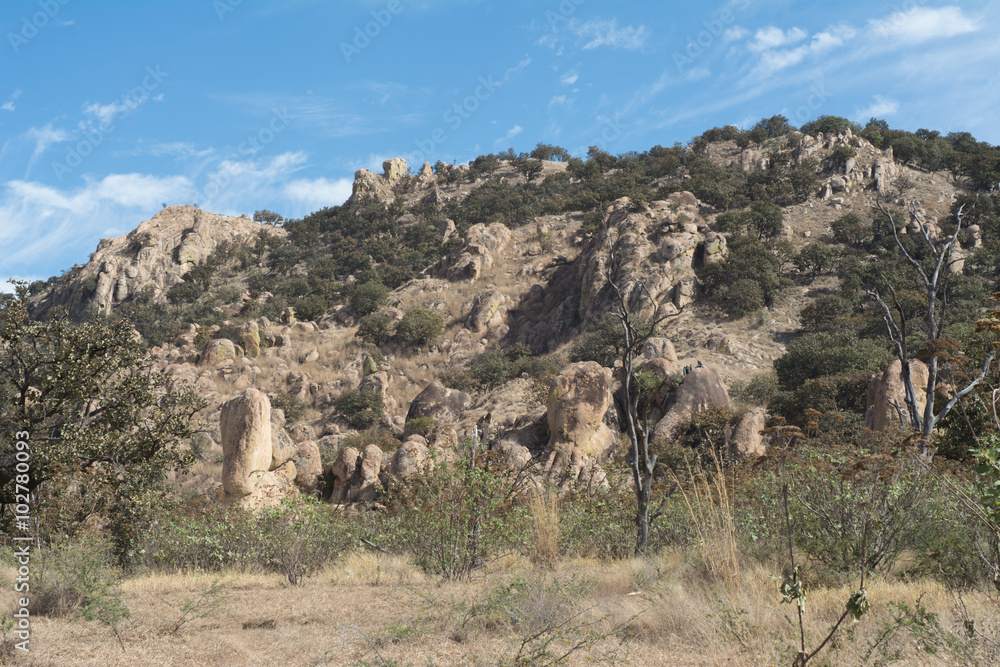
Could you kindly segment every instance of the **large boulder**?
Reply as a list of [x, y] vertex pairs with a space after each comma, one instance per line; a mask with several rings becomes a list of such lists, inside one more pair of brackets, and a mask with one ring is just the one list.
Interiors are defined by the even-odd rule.
[[502, 293], [493, 286], [489, 287], [475, 296], [469, 315], [466, 321], [466, 327], [476, 333], [482, 333], [493, 327], [503, 325], [507, 310], [505, 305], [507, 300]]
[[654, 430], [652, 440], [657, 441], [671, 441], [676, 438], [680, 425], [696, 413], [714, 405], [731, 409], [731, 401], [725, 384], [716, 370], [708, 366], [700, 366], [692, 369], [690, 373], [683, 376], [682, 383], [673, 391], [666, 395], [660, 406], [663, 417], [658, 421]]
[[730, 453], [738, 458], [754, 458], [762, 456], [766, 453], [763, 431], [766, 425], [766, 411], [762, 408], [756, 408], [744, 414], [736, 424], [730, 437]]
[[224, 338], [210, 340], [205, 346], [199, 358], [198, 365], [203, 366], [213, 365], [225, 360], [234, 360], [238, 355], [237, 347], [233, 341]]
[[614, 434], [603, 422], [605, 414], [611, 404], [612, 373], [593, 360], [569, 365], [555, 377], [550, 387], [547, 403], [547, 419], [550, 436], [548, 447], [549, 451], [560, 451], [595, 457], [601, 457], [616, 440]]
[[454, 424], [458, 423], [464, 410], [470, 399], [469, 395], [465, 392], [450, 388], [446, 388], [440, 381], [435, 380], [416, 396], [411, 403], [405, 418], [407, 422], [419, 418], [433, 418], [436, 424]]
[[379, 479], [383, 456], [381, 449], [373, 444], [368, 444], [363, 453], [352, 447], [343, 448], [333, 463], [328, 465], [324, 473], [334, 478], [330, 501], [339, 504], [366, 501], [373, 501], [377, 499]]
[[422, 436], [413, 433], [401, 444], [394, 454], [391, 461], [389, 471], [391, 475], [399, 479], [405, 479], [422, 471], [425, 465], [428, 449], [426, 441]]
[[296, 449], [294, 459], [296, 473], [295, 484], [302, 491], [308, 493], [314, 493], [321, 488], [322, 465], [320, 449], [314, 440], [307, 440], [300, 443]]
[[483, 272], [494, 264], [495, 256], [499, 253], [511, 242], [511, 232], [503, 223], [496, 222], [489, 225], [475, 224], [466, 232], [462, 245], [455, 249], [444, 261], [444, 272], [447, 278], [454, 281], [463, 280], [477, 280]]
[[[897, 359], [892, 362], [883, 374], [873, 376], [869, 383], [866, 394], [867, 403], [864, 423], [865, 427], [873, 431], [886, 431], [890, 426], [901, 427], [909, 427], [908, 408], [905, 402], [905, 388], [902, 376], [902, 363]], [[928, 367], [920, 360], [910, 360], [910, 372], [919, 411], [922, 415], [926, 401], [926, 388], [929, 375]], [[901, 425], [900, 413], [906, 423]]]
[[270, 471], [272, 460], [272, 433], [270, 401], [264, 393], [251, 387], [240, 395], [224, 404], [221, 409], [220, 422], [223, 456], [222, 482], [225, 493], [237, 497], [249, 495], [253, 492], [261, 475]]

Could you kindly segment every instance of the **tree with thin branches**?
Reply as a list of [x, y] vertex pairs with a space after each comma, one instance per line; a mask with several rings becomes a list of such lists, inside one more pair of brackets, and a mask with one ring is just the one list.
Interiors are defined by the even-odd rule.
[[[933, 238], [927, 224], [920, 223], [920, 235], [930, 255], [930, 266], [925, 266], [906, 249], [899, 236], [895, 219], [879, 197], [875, 205], [888, 220], [897, 249], [918, 275], [925, 291], [927, 304], [923, 317], [925, 341], [920, 349], [912, 357], [908, 345], [909, 323], [904, 309], [899, 300], [896, 288], [882, 275], [886, 293], [868, 289], [869, 294], [883, 309], [883, 319], [901, 365], [901, 374], [904, 386], [904, 401], [909, 425], [920, 434], [921, 450], [925, 456], [929, 456], [929, 439], [936, 425], [945, 418], [960, 400], [971, 392], [985, 377], [994, 358], [994, 353], [990, 353], [983, 362], [979, 373], [962, 389], [954, 393], [940, 410], [935, 409], [940, 364], [958, 358], [959, 342], [943, 336], [948, 313], [949, 278], [951, 266], [959, 260], [952, 254], [966, 215], [964, 203], [956, 213], [955, 228], [951, 234], [940, 239]], [[911, 370], [913, 358], [925, 362], [928, 368], [925, 404], [922, 411], [918, 405]], [[916, 211], [911, 203], [907, 209], [916, 220]], [[897, 406], [903, 423], [903, 408]]]
[[[636, 515], [637, 537], [635, 556], [644, 555], [648, 546], [650, 527], [654, 521], [662, 515], [664, 504], [676, 488], [676, 483], [664, 494], [657, 508], [651, 512], [653, 474], [658, 457], [649, 450], [649, 437], [653, 426], [646, 417], [651, 397], [644, 400], [636, 382], [635, 361], [645, 343], [651, 338], [661, 323], [678, 315], [680, 311], [641, 321], [631, 312], [626, 295], [636, 290], [650, 302], [655, 303], [644, 281], [635, 279], [631, 290], [615, 281], [612, 271], [617, 262], [616, 257], [617, 243], [612, 240], [611, 230], [608, 230], [608, 261], [605, 267], [604, 274], [616, 297], [615, 315], [620, 322], [624, 335], [624, 345], [621, 353], [622, 369], [622, 385], [619, 396], [615, 398], [619, 411], [623, 416], [630, 445], [629, 464], [637, 502]], [[653, 392], [654, 397], [659, 390]]]

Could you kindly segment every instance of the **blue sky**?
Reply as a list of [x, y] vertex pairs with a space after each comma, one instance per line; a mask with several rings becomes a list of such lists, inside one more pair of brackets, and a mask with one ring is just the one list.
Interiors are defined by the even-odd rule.
[[350, 2], [243, 0], [4, 0], [0, 18], [0, 286], [6, 278], [43, 279], [86, 261], [101, 237], [122, 235], [167, 204], [194, 203], [214, 212], [238, 215], [266, 207], [293, 218], [346, 199], [356, 168], [378, 169], [387, 157], [405, 156], [416, 169], [424, 159], [463, 162], [500, 149], [530, 150], [537, 142], [555, 143], [582, 157], [591, 144], [616, 153], [687, 141], [712, 125], [751, 125], [761, 117], [783, 112], [795, 125], [827, 113], [861, 121], [876, 115], [898, 128], [972, 132], [978, 139], [1000, 144], [1000, 15], [988, 1], [811, 2], [732, 0], [727, 2], [459, 0], [379, 0]]

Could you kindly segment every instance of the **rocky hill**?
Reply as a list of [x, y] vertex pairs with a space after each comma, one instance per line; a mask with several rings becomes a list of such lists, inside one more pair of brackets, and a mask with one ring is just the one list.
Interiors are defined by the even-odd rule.
[[[711, 405], [734, 408], [727, 387], [767, 375], [802, 328], [802, 310], [820, 297], [838, 294], [840, 280], [829, 263], [815, 271], [790, 266], [810, 243], [838, 248], [834, 225], [850, 213], [870, 221], [876, 196], [909, 208], [901, 229], [912, 236], [941, 234], [960, 192], [947, 173], [918, 169], [848, 130], [839, 133], [785, 134], [752, 151], [725, 139], [697, 147], [661, 149], [608, 161], [547, 162], [520, 156], [484, 156], [470, 165], [424, 165], [413, 175], [403, 160], [388, 160], [381, 175], [360, 169], [349, 202], [276, 228], [178, 205], [166, 208], [125, 236], [103, 240], [89, 262], [41, 289], [34, 305], [40, 314], [62, 305], [76, 318], [111, 316], [130, 303], [139, 310], [157, 367], [196, 386], [209, 401], [196, 478], [185, 483], [192, 493], [250, 495], [262, 503], [298, 487], [317, 493], [317, 471], [325, 467], [328, 496], [339, 501], [373, 499], [372, 486], [389, 475], [402, 479], [424, 465], [428, 450], [450, 451], [467, 437], [484, 437], [518, 463], [537, 459], [546, 476], [589, 484], [607, 483], [602, 465], [619, 451], [617, 414], [612, 399], [619, 372], [592, 359], [569, 362], [618, 301], [609, 280], [623, 288], [629, 308], [640, 317], [670, 318], [648, 347], [645, 369], [673, 387], [656, 400], [659, 437], [671, 438], [685, 418]], [[751, 205], [756, 187], [781, 206], [781, 231], [762, 239], [777, 262], [782, 291], [746, 317], [728, 317], [713, 300], [706, 270], [730, 259], [733, 233], [720, 230], [719, 215]], [[728, 435], [734, 453], [761, 453], [766, 409], [743, 398]], [[440, 326], [425, 340], [402, 337], [400, 325], [415, 312]], [[357, 395], [376, 396], [381, 408], [369, 423], [355, 417], [371, 407], [345, 401]], [[963, 259], [982, 243], [979, 228], [970, 227], [955, 258]], [[268, 474], [268, 481], [246, 487], [232, 478], [245, 468]], [[730, 200], [721, 178], [737, 179], [749, 196]], [[868, 391], [884, 403], [901, 390], [894, 385]], [[487, 361], [506, 370], [485, 382]]]

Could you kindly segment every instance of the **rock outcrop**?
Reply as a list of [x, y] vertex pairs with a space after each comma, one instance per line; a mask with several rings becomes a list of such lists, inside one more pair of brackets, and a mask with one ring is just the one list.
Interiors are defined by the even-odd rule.
[[[595, 466], [606, 457], [617, 441], [615, 434], [603, 421], [611, 404], [612, 373], [595, 362], [589, 361], [572, 364], [559, 373], [551, 384], [547, 404], [547, 419], [550, 436], [545, 471], [551, 480], [562, 479], [564, 484], [581, 481], [588, 485], [604, 482], [603, 473], [594, 470]], [[597, 480], [592, 479], [595, 472], [601, 477]]]
[[327, 465], [324, 473], [333, 479], [332, 493], [329, 498], [330, 502], [337, 504], [372, 501], [377, 499], [380, 486], [378, 479], [382, 464], [383, 454], [380, 448], [373, 444], [368, 444], [362, 453], [350, 446], [342, 450], [335, 461]]
[[731, 401], [724, 382], [716, 370], [708, 366], [694, 367], [689, 374], [684, 375], [682, 383], [665, 397], [663, 402], [660, 406], [663, 416], [656, 424], [651, 440], [658, 441], [672, 441], [677, 435], [677, 429], [686, 420], [696, 413], [712, 405], [731, 409]]
[[391, 201], [395, 196], [394, 188], [408, 173], [408, 168], [405, 159], [399, 158], [393, 158], [383, 162], [383, 174], [380, 175], [363, 168], [355, 172], [351, 201], [356, 201], [359, 196], [372, 195], [382, 200]]
[[222, 406], [220, 420], [223, 455], [222, 485], [226, 494], [238, 498], [249, 495], [257, 488], [259, 478], [270, 470], [272, 459], [272, 430], [270, 401], [264, 393], [252, 387]]
[[[635, 205], [627, 198], [616, 200], [605, 212], [605, 224], [616, 233], [614, 266], [608, 266], [607, 238], [602, 234], [594, 235], [574, 260], [558, 268], [547, 285], [535, 285], [516, 307], [511, 307], [511, 341], [527, 344], [536, 354], [550, 351], [617, 306], [618, 297], [608, 281], [607, 274], [620, 286], [632, 311], [648, 316], [671, 314], [689, 303], [698, 295], [696, 270], [723, 257], [727, 249], [724, 237], [710, 230], [705, 216], [710, 212], [690, 192], [676, 192], [666, 199], [641, 206]], [[640, 280], [648, 290], [641, 289]]]
[[220, 243], [229, 242], [240, 244], [247, 243], [262, 230], [271, 235], [284, 236], [284, 229], [260, 225], [247, 217], [229, 217], [203, 211], [192, 206], [172, 206], [163, 209], [128, 234], [115, 238], [103, 238], [88, 263], [57, 283], [34, 307], [36, 314], [42, 315], [55, 306], [65, 307], [73, 317], [80, 317], [85, 307], [92, 306], [99, 313], [106, 314], [130, 296], [149, 290], [155, 300], [163, 300], [171, 287], [183, 281], [183, 277], [193, 267], [204, 263]]
[[[866, 396], [867, 401], [864, 426], [873, 431], [884, 431], [892, 427], [903, 427], [900, 418], [900, 413], [907, 429], [909, 425], [909, 414], [905, 399], [905, 388], [902, 376], [902, 363], [897, 359], [892, 362], [883, 374], [873, 376], [868, 386]], [[918, 411], [922, 414], [926, 401], [926, 390], [929, 372], [928, 367], [920, 360], [910, 360], [910, 370]]]
[[756, 458], [766, 454], [767, 449], [762, 432], [766, 425], [766, 411], [762, 408], [755, 408], [744, 414], [736, 424], [730, 437], [730, 454], [738, 458]]
[[469, 395], [465, 392], [450, 388], [446, 388], [440, 381], [435, 380], [416, 396], [411, 403], [405, 418], [407, 422], [414, 419], [423, 418], [432, 418], [437, 425], [447, 424], [454, 425], [459, 423], [463, 412], [470, 399]]
[[511, 232], [504, 224], [497, 222], [487, 225], [477, 224], [470, 227], [463, 238], [463, 244], [431, 269], [431, 273], [441, 275], [453, 281], [469, 280], [474, 281], [480, 278], [484, 271], [494, 265], [496, 255], [505, 249], [511, 240]]

